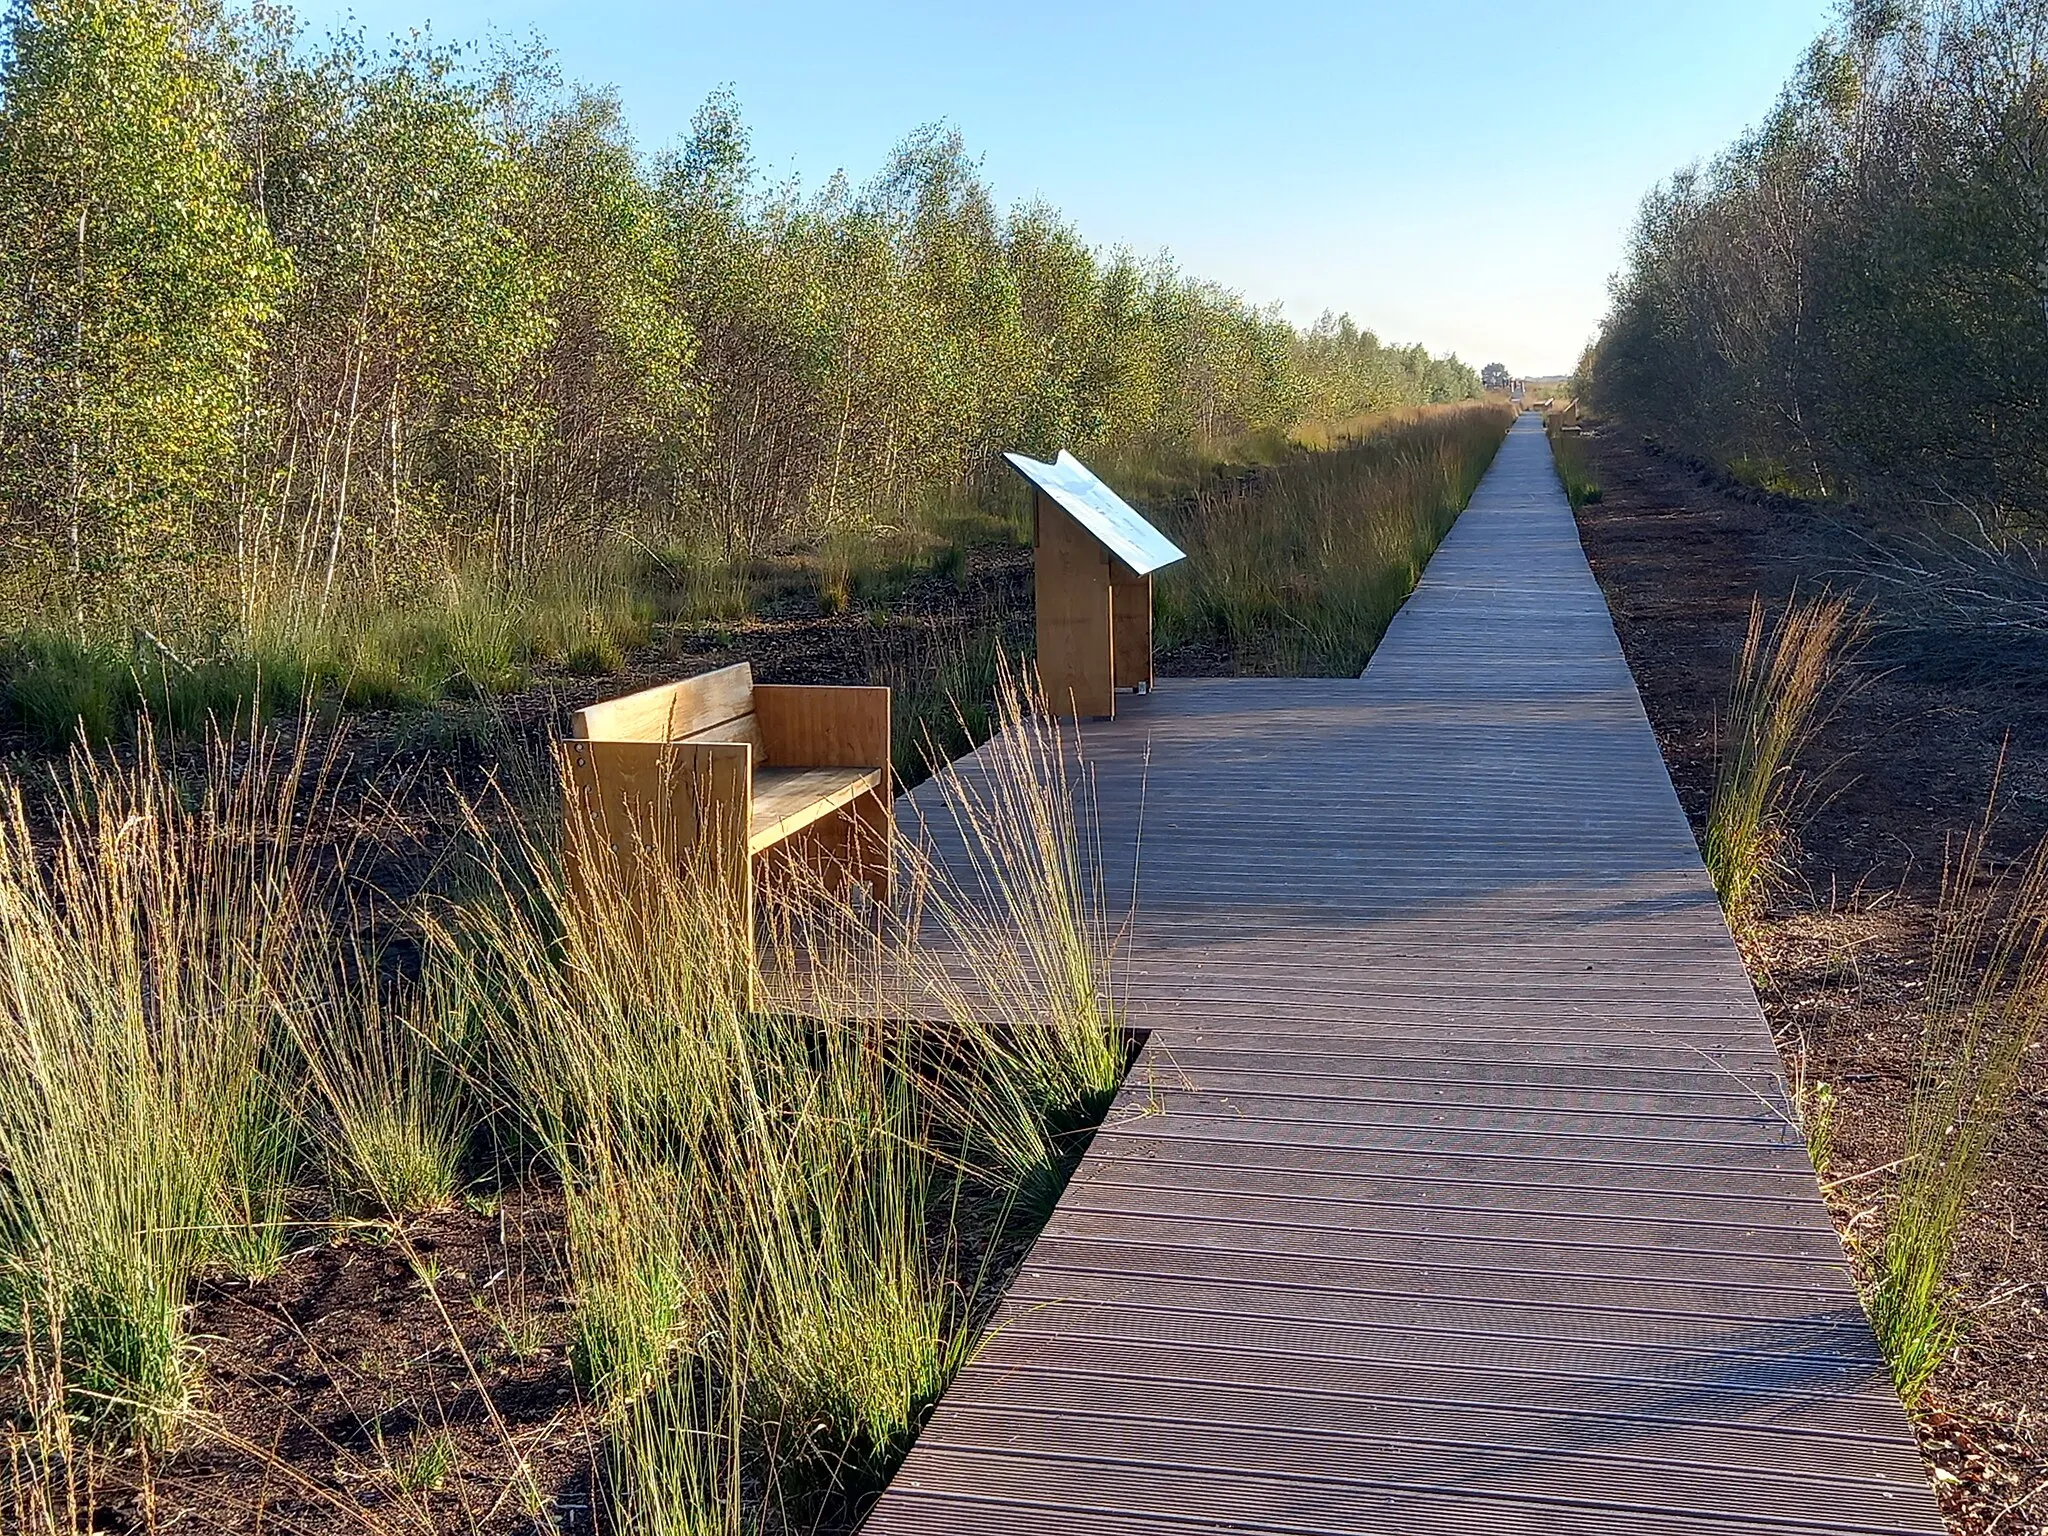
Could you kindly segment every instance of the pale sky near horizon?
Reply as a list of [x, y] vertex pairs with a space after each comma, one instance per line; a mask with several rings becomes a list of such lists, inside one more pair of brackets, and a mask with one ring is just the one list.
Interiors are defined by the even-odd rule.
[[891, 5], [630, 3], [625, 0], [305, 0], [299, 14], [314, 33], [349, 24], [377, 38], [425, 24], [442, 40], [541, 37], [573, 80], [617, 89], [643, 150], [672, 145], [710, 90], [732, 87], [765, 172], [817, 185], [837, 169], [864, 183], [905, 133], [934, 120], [958, 128], [1005, 204], [1042, 196], [1097, 246], [1171, 251], [1182, 266], [1308, 323], [1325, 309], [1345, 311], [1388, 341], [1417, 342], [1527, 374], [1567, 372], [1596, 328], [1640, 198], [1660, 178], [1719, 149], [1762, 115], [1834, 8], [1827, 0], [1550, 0], [1546, 4], [1426, 6], [1392, 0], [1274, 0], [1264, 6], [1060, 1], [1000, 8], [911, 0]]

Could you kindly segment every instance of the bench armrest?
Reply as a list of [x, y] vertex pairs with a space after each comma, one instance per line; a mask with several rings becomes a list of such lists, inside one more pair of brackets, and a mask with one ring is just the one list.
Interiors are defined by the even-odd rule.
[[745, 744], [700, 744], [570, 740], [557, 743], [562, 762], [566, 845], [608, 845], [613, 859], [627, 869], [648, 856], [674, 867], [711, 853], [744, 866], [751, 824], [752, 748]]
[[753, 696], [764, 761], [776, 767], [803, 768], [845, 767], [887, 769], [891, 762], [890, 691], [886, 686], [755, 685]]

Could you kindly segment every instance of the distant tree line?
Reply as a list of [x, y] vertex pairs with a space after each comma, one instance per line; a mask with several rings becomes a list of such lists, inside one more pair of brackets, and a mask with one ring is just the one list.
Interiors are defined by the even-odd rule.
[[82, 629], [212, 599], [225, 626], [277, 605], [323, 610], [349, 592], [402, 593], [456, 564], [519, 579], [563, 555], [621, 535], [696, 539], [737, 558], [989, 483], [1001, 448], [1189, 449], [1296, 423], [1476, 393], [1472, 371], [1329, 319], [1306, 331], [1170, 264], [1092, 248], [1050, 207], [1001, 211], [957, 136], [931, 128], [910, 136], [866, 187], [837, 176], [814, 192], [761, 181], [733, 101], [714, 95], [673, 153], [638, 154], [612, 97], [566, 86], [543, 55], [488, 56], [414, 40], [378, 52], [356, 37], [312, 43], [275, 7], [226, 16], [198, 0], [14, 0], [0, 81], [0, 570]]
[[1714, 161], [1676, 176], [1647, 199], [1608, 319], [1580, 382], [1593, 404], [1672, 446], [1717, 460], [1764, 484], [1800, 494], [1858, 499], [1979, 522], [1987, 532], [2040, 531], [2048, 504], [2048, 0], [1855, 0], [1813, 47], [1769, 118]]

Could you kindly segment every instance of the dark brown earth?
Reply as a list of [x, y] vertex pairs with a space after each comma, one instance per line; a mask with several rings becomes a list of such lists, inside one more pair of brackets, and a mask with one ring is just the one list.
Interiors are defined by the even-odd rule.
[[[1901, 589], [1887, 578], [1892, 535], [1866, 516], [1751, 495], [1609, 431], [1588, 434], [1603, 499], [1579, 512], [1580, 531], [1688, 815], [1701, 828], [1711, 788], [1716, 708], [1726, 694], [1753, 593], [1775, 607], [1797, 591], [1852, 590], [1869, 604], [1870, 636], [1851, 669], [1848, 690], [1806, 761], [1811, 804], [1800, 832], [1799, 888], [1776, 902], [1746, 954], [1790, 1071], [1833, 1086], [1838, 1103], [1826, 1194], [1851, 1257], [1861, 1263], [1881, 1237], [1912, 1079], [1917, 1015], [1945, 841], [1981, 815], [2003, 752], [2004, 784], [1993, 849], [2010, 859], [2048, 830], [2048, 635], [2003, 623], [2010, 611]], [[2048, 1531], [2048, 1053], [2036, 1044], [2008, 1127], [1977, 1195], [1950, 1277], [1967, 1326], [1966, 1341], [1941, 1369], [1915, 1422], [1930, 1470], [1957, 1536], [2015, 1536]]]
[[576, 1389], [566, 1350], [569, 1322], [559, 1196], [543, 1190], [515, 1190], [498, 1199], [415, 1219], [400, 1230], [372, 1227], [326, 1237], [259, 1282], [217, 1282], [204, 1288], [190, 1325], [205, 1357], [201, 1419], [193, 1448], [158, 1465], [152, 1483], [159, 1511], [220, 1532], [359, 1530], [513, 1532], [535, 1530], [535, 1503], [563, 1533], [589, 1529], [600, 1452], [596, 1424]]
[[[539, 1180], [404, 1223], [309, 1224], [306, 1242], [260, 1280], [217, 1280], [203, 1285], [188, 1324], [203, 1357], [196, 1415], [175, 1453], [148, 1459], [116, 1452], [96, 1466], [91, 1530], [344, 1536], [580, 1536], [617, 1527], [605, 1508], [604, 1421], [579, 1390], [568, 1350], [572, 1310], [560, 1192]], [[967, 1289], [965, 1327], [983, 1328], [1034, 1236], [1038, 1219], [967, 1192], [958, 1204], [942, 1199], [933, 1217], [933, 1260]], [[877, 1491], [865, 1472], [817, 1488], [759, 1529], [806, 1536], [842, 1536], [855, 1530]], [[1070, 1168], [1085, 1144], [1086, 1131], [1071, 1136]]]

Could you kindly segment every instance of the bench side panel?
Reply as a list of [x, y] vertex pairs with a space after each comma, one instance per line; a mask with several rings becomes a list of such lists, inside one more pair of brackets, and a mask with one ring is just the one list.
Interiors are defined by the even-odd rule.
[[593, 740], [560, 742], [564, 799], [563, 857], [572, 895], [588, 909], [632, 912], [661, 899], [678, 871], [689, 870], [718, 890], [743, 934], [752, 932], [750, 860], [752, 749], [744, 743], [686, 744]]

